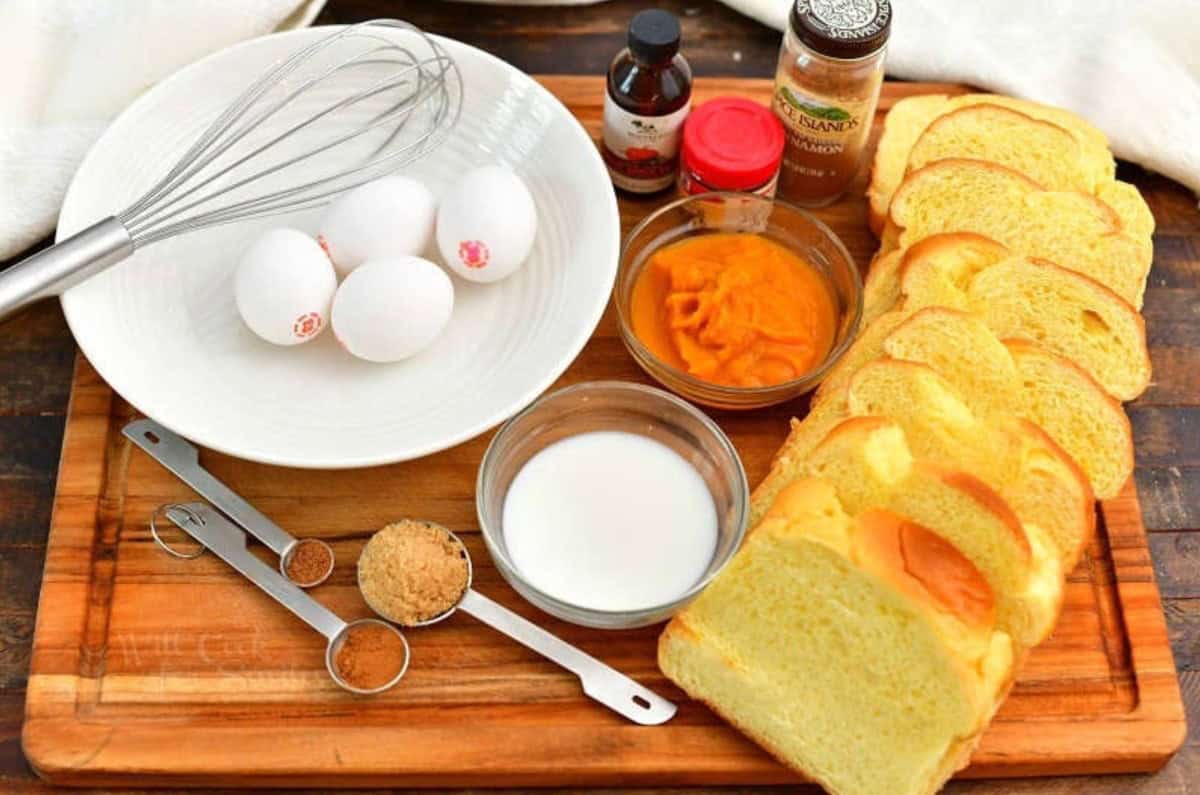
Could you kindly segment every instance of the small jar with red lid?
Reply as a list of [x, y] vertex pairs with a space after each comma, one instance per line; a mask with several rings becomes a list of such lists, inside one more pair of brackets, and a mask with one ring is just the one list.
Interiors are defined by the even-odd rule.
[[694, 110], [684, 124], [679, 185], [682, 194], [691, 195], [713, 191], [735, 191], [752, 193], [767, 197], [774, 196], [784, 148], [784, 131], [778, 119], [767, 107], [741, 97], [727, 97], [710, 100]]

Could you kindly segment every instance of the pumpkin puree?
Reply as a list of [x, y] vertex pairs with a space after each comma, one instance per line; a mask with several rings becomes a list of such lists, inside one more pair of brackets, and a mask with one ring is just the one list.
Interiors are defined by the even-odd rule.
[[631, 320], [633, 332], [656, 357], [707, 382], [736, 387], [757, 387], [777, 384], [803, 376], [822, 362], [833, 344], [837, 319], [834, 300], [823, 273], [779, 243], [752, 233], [713, 233], [680, 240], [654, 253], [636, 278], [631, 297]]

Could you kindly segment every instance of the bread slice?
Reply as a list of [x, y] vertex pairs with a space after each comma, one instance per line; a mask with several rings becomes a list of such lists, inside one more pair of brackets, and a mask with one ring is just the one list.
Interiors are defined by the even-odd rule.
[[920, 135], [909, 154], [906, 173], [941, 159], [960, 157], [994, 162], [1020, 172], [1051, 191], [1076, 191], [1093, 195], [1113, 209], [1120, 219], [1124, 231], [1134, 237], [1149, 237], [1154, 228], [1154, 217], [1135, 186], [1113, 179], [1113, 159], [1109, 151], [1093, 152], [1066, 129], [1053, 122], [1035, 118], [1017, 110], [990, 103], [981, 103], [953, 110], [934, 120]]
[[842, 421], [812, 452], [805, 463], [805, 475], [819, 477], [833, 485], [845, 510], [853, 516], [873, 508], [886, 508], [922, 525], [954, 545], [984, 575], [995, 597], [997, 627], [1009, 634], [1022, 649], [1032, 648], [1048, 636], [1057, 618], [1062, 599], [1063, 575], [1057, 551], [1039, 528], [1025, 528], [1007, 503], [992, 489], [974, 476], [929, 461], [913, 459], [902, 429], [892, 420], [868, 415]]
[[1018, 172], [990, 162], [965, 159], [940, 160], [910, 173], [894, 194], [883, 238], [883, 250], [904, 249], [936, 233], [971, 232], [991, 238], [1017, 254], [1046, 259], [1092, 277], [1139, 309], [1153, 253], [1149, 237], [1128, 234], [1114, 209], [1090, 194], [1068, 191], [1049, 191]]
[[754, 528], [760, 523], [765, 514], [780, 492], [793, 481], [802, 476], [808, 455], [836, 426], [850, 416], [845, 387], [818, 398], [814, 396], [809, 412], [802, 420], [791, 418], [789, 434], [773, 458], [768, 473], [752, 492], [749, 511], [748, 526]]
[[1103, 158], [1093, 157], [1068, 130], [1052, 122], [1036, 118], [1017, 110], [986, 102], [955, 109], [936, 118], [921, 132], [908, 154], [906, 172], [945, 158], [967, 158], [991, 161], [1018, 171], [1050, 190], [1076, 190], [1092, 194], [1101, 182], [1112, 179], [1113, 158], [1106, 152]]
[[1098, 499], [1114, 498], [1133, 472], [1133, 447], [1130, 423], [1120, 405], [1082, 367], [1028, 340], [1012, 339], [1001, 341], [979, 313], [966, 313], [942, 307], [928, 307], [912, 314], [883, 340], [882, 352], [891, 358], [927, 364], [946, 380], [978, 416], [986, 418], [1010, 414], [1033, 421], [1070, 455], [1084, 471]]
[[[914, 309], [936, 305], [963, 308], [968, 304], [964, 294], [975, 275], [1016, 255], [1007, 247], [988, 237], [966, 232], [933, 235], [896, 254], [890, 277], [895, 279], [899, 305]], [[880, 278], [888, 277], [881, 271]]]
[[901, 265], [906, 252], [901, 250], [893, 250], [886, 252], [878, 252], [869, 263], [863, 289], [863, 309], [860, 321], [860, 328], [866, 328], [881, 315], [895, 308], [901, 299], [900, 280]]
[[670, 622], [659, 639], [658, 660], [661, 670], [692, 697], [703, 702], [790, 767], [814, 779], [835, 795], [929, 795], [965, 763], [1013, 678], [1012, 640], [994, 627], [993, 596], [983, 576], [954, 547], [930, 531], [889, 511], [870, 511], [854, 519], [845, 514], [828, 485], [811, 479], [792, 483], [778, 512], [749, 536], [740, 551], [710, 586]]
[[[961, 96], [927, 95], [907, 98], [895, 103], [885, 118], [883, 130], [873, 163], [871, 181], [867, 191], [871, 227], [878, 234], [882, 231], [892, 195], [910, 167], [910, 156], [914, 148], [931, 126], [948, 116], [979, 106], [1007, 110], [1026, 118], [1052, 126], [1070, 135], [1078, 146], [1078, 156], [1086, 173], [1095, 174], [1093, 186], [1084, 189], [1101, 191], [1114, 184], [1115, 164], [1104, 134], [1075, 114], [1063, 109], [1000, 95], [970, 94]], [[1005, 137], [1002, 141], [987, 140], [976, 144], [970, 150], [950, 149], [936, 158], [968, 156], [995, 159], [989, 155], [1003, 145], [1013, 146], [1000, 129], [978, 126], [969, 115], [949, 124], [966, 130], [977, 129], [991, 139]], [[1025, 136], [1039, 133], [1020, 125], [1019, 131], [1010, 131], [1017, 147]], [[1150, 213], [1138, 196], [1141, 208], [1135, 207], [1131, 219], [1145, 219]], [[1010, 159], [1005, 164], [1020, 170], [1024, 161]], [[1041, 138], [1058, 138], [1040, 127]], [[950, 142], [962, 140], [956, 136]], [[1024, 172], [1036, 179], [1036, 174]], [[1033, 163], [1035, 169], [1043, 164]], [[1006, 154], [999, 150], [997, 157]]]
[[[1002, 341], [979, 314], [930, 305], [909, 315], [902, 311], [887, 312], [867, 327], [828, 375], [813, 399], [814, 411], [821, 412], [823, 402], [844, 391], [853, 376], [864, 364], [882, 357], [923, 363], [943, 377], [976, 415], [985, 419], [1000, 415], [1014, 415], [1033, 421], [1073, 458], [1085, 472], [1096, 496], [1105, 500], [1118, 494], [1132, 472], [1133, 462], [1131, 426], [1119, 403], [1078, 365], [1027, 340], [1013, 339]], [[829, 432], [828, 423], [818, 430]]]
[[1142, 393], [1150, 381], [1151, 369], [1143, 320], [1134, 308], [1094, 280], [1044, 261], [1006, 255], [1006, 248], [987, 238], [965, 232], [931, 236], [897, 257], [883, 257], [876, 263], [882, 268], [873, 279], [896, 282], [897, 302], [890, 308], [910, 313], [929, 306], [943, 306], [979, 313], [999, 337], [1033, 341], [1081, 366], [1115, 397], [1127, 401]]
[[899, 424], [914, 455], [976, 476], [1002, 496], [1026, 527], [1040, 527], [1058, 551], [1063, 571], [1073, 570], [1094, 527], [1094, 494], [1083, 471], [1069, 455], [1036, 424], [1010, 414], [976, 415], [950, 383], [925, 364], [884, 358], [869, 362], [852, 375], [846, 388], [821, 396], [803, 421], [793, 420], [791, 431], [765, 477], [752, 494], [750, 517], [751, 527], [760, 521], [779, 493], [792, 481], [804, 475], [814, 449], [848, 416], [885, 416]]
[[926, 306], [946, 306], [978, 313], [999, 337], [1030, 340], [1076, 363], [1095, 378], [1110, 395], [1121, 400], [1133, 400], [1149, 385], [1151, 370], [1143, 318], [1136, 310], [1098, 282], [1045, 261], [1012, 256], [972, 273], [969, 266], [947, 267], [947, 257], [926, 259], [914, 258], [905, 263], [901, 284], [904, 311], [911, 312]]
[[1055, 544], [1065, 573], [1073, 569], [1094, 529], [1094, 495], [1086, 478], [1074, 460], [1034, 423], [1012, 416], [994, 416], [985, 421], [976, 416], [945, 379], [924, 364], [882, 358], [866, 365], [853, 376], [847, 394], [847, 408], [851, 416], [876, 415], [892, 418], [902, 427], [913, 455], [974, 474], [998, 492], [1016, 513], [1025, 527], [1039, 527]]
[[1132, 475], [1135, 463], [1132, 432], [1129, 419], [1117, 400], [1107, 395], [1099, 384], [1083, 369], [1069, 360], [1027, 340], [1007, 339], [1004, 343], [1013, 359], [1020, 384], [1017, 414], [1037, 424], [1074, 458], [1087, 475], [1097, 499], [1110, 499], [1118, 494]]
[[1095, 196], [1115, 211], [1121, 220], [1124, 233], [1136, 239], [1144, 239], [1149, 240], [1155, 229], [1155, 219], [1148, 205], [1136, 186], [1129, 183], [1114, 180], [1102, 183], [1096, 189]]
[[[905, 250], [895, 250], [876, 256], [872, 261], [864, 287], [864, 308], [861, 322], [864, 327], [886, 312], [899, 308], [903, 299], [902, 276], [910, 262], [929, 262], [940, 272], [951, 274], [961, 274], [960, 280], [1013, 255], [1008, 248], [984, 236], [967, 233], [952, 233], [932, 236]], [[929, 296], [922, 299], [922, 305], [937, 304], [938, 296]], [[956, 295], [950, 293], [948, 301]]]
[[973, 278], [967, 290], [968, 303], [999, 336], [1035, 341], [1070, 358], [1090, 373], [1115, 397], [1122, 400], [1133, 400], [1147, 388], [1152, 375], [1143, 317], [1101, 284], [1048, 262], [1011, 258], [982, 271]]
[[886, 313], [862, 328], [858, 336], [829, 371], [818, 387], [813, 399], [813, 406], [829, 396], [845, 390], [851, 377], [865, 364], [884, 355], [884, 343], [888, 336], [908, 320], [909, 314], [901, 310]]

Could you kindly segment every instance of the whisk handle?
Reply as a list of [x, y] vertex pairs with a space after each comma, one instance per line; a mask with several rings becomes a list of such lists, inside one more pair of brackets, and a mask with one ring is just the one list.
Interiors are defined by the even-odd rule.
[[0, 273], [0, 321], [5, 320], [27, 306], [43, 298], [58, 295], [75, 284], [129, 256], [135, 250], [132, 238], [123, 224], [113, 216], [93, 225], [53, 246], [29, 257]]

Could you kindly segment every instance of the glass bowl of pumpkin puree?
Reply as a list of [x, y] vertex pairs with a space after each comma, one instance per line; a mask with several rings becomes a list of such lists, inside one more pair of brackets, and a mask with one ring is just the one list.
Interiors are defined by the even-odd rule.
[[862, 283], [855, 261], [835, 234], [816, 217], [784, 201], [745, 193], [706, 193], [677, 200], [653, 212], [630, 233], [623, 245], [614, 294], [622, 338], [631, 355], [648, 374], [670, 390], [697, 403], [721, 409], [753, 409], [785, 402], [813, 389], [846, 351], [858, 330], [862, 311]]

